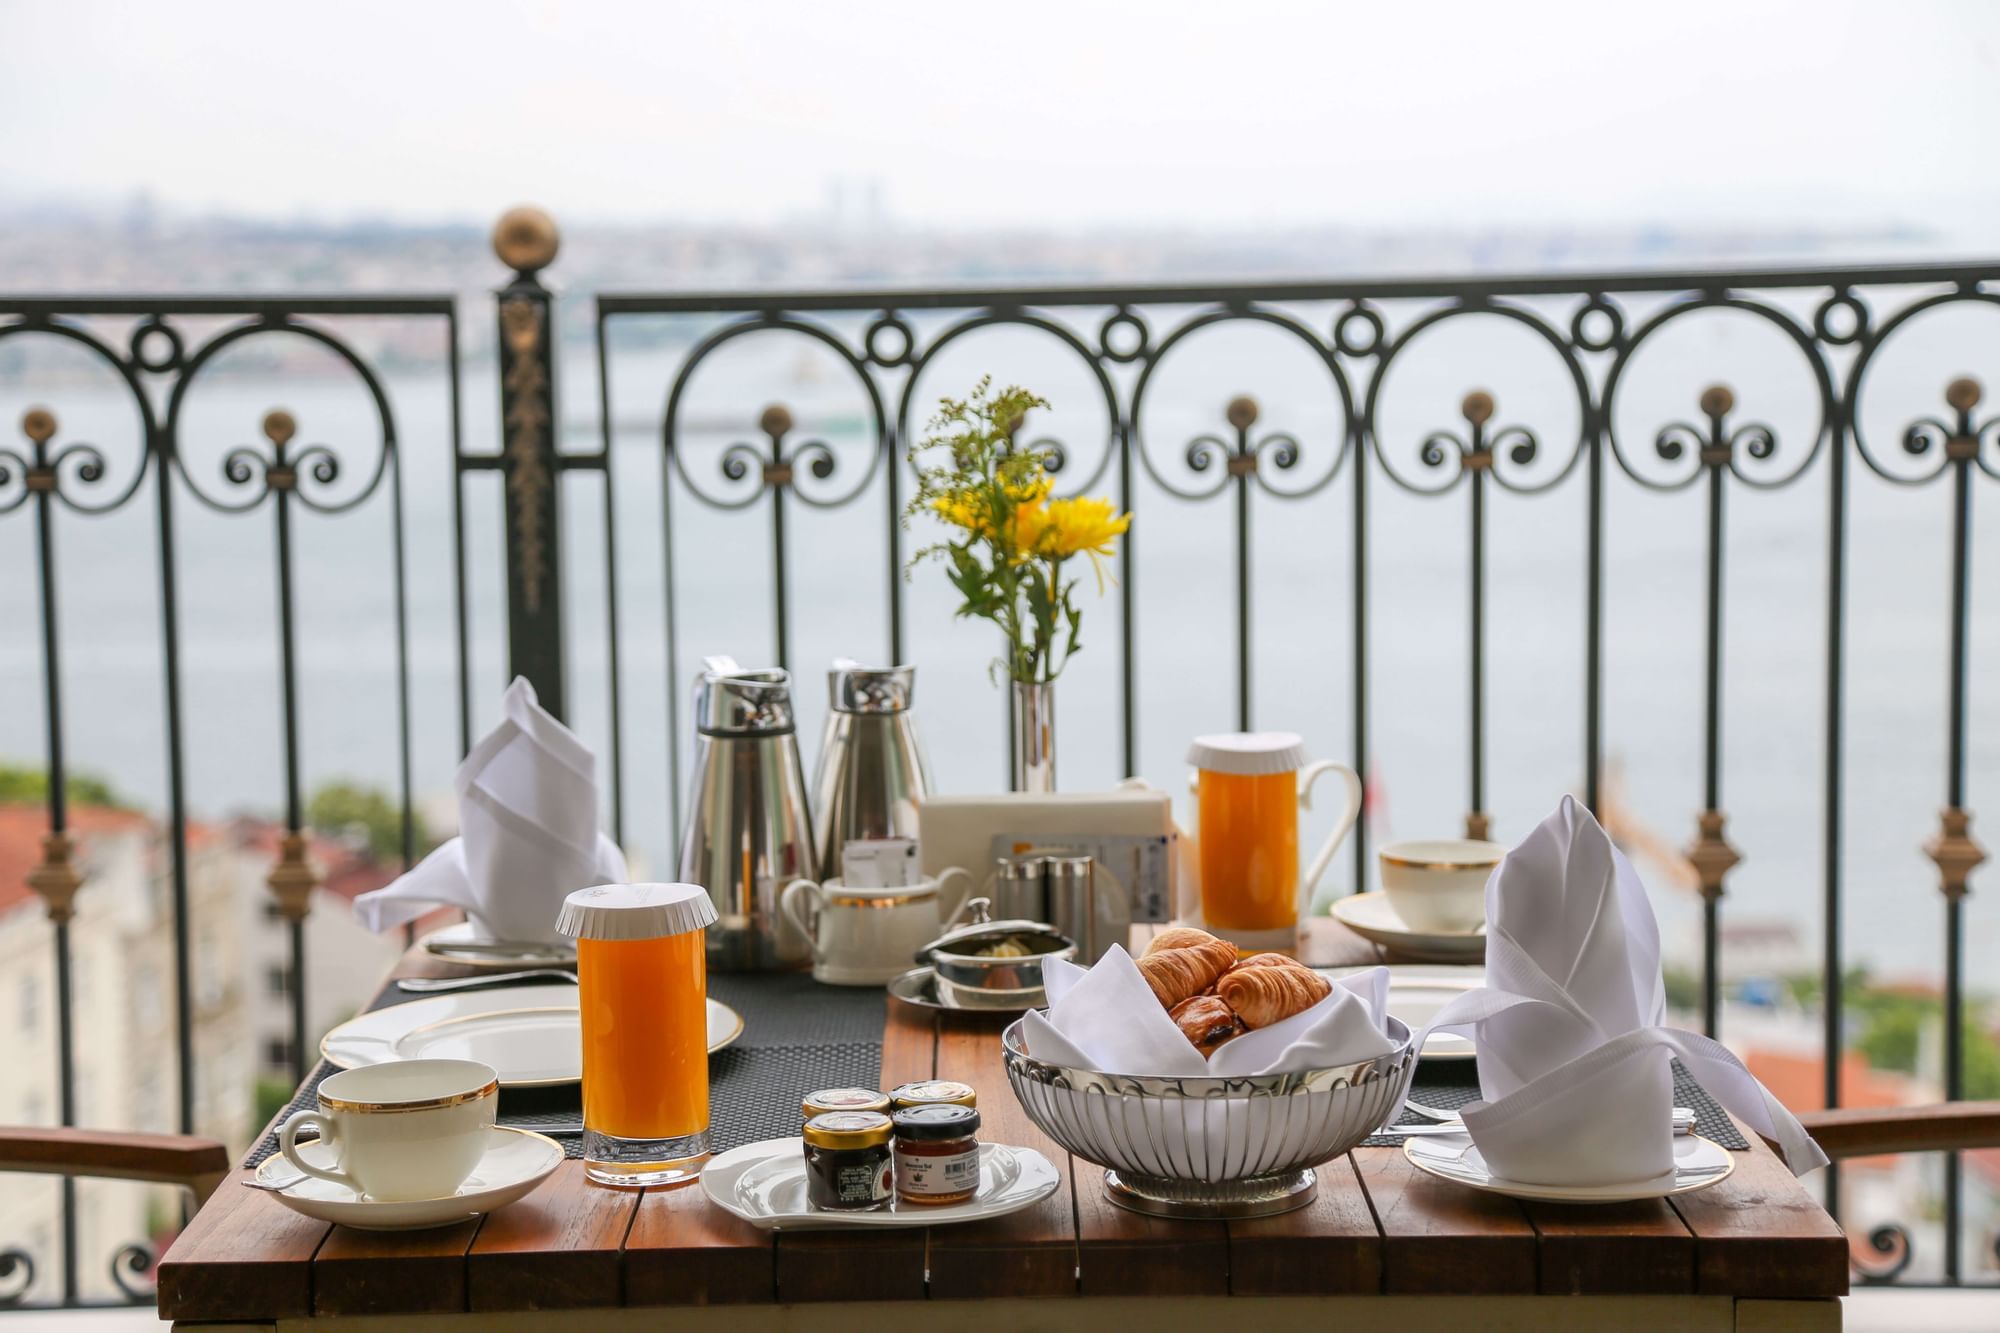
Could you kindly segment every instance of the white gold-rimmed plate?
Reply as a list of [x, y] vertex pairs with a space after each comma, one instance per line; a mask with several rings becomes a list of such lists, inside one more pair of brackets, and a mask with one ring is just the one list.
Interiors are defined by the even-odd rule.
[[1389, 904], [1385, 893], [1367, 892], [1334, 899], [1329, 910], [1333, 917], [1362, 937], [1405, 956], [1426, 958], [1442, 961], [1476, 961], [1484, 957], [1485, 943], [1484, 929], [1468, 933], [1437, 933], [1416, 931], [1407, 926]]
[[[338, 1068], [354, 1068], [421, 1056], [478, 1060], [494, 1067], [503, 1087], [559, 1086], [581, 1080], [581, 1043], [576, 986], [566, 982], [443, 993], [361, 1014], [329, 1031], [320, 1044], [320, 1055]], [[707, 1045], [711, 1054], [732, 1044], [744, 1030], [744, 1019], [727, 1005], [707, 999]]]
[[1590, 1186], [1553, 1186], [1506, 1180], [1491, 1173], [1468, 1134], [1408, 1138], [1403, 1142], [1405, 1156], [1414, 1166], [1428, 1174], [1481, 1190], [1523, 1200], [1566, 1203], [1607, 1203], [1659, 1198], [1690, 1193], [1712, 1186], [1732, 1174], [1735, 1164], [1733, 1154], [1714, 1142], [1695, 1134], [1677, 1135], [1674, 1140], [1675, 1170], [1651, 1179]]
[[[1484, 984], [1484, 969], [1461, 966], [1416, 964], [1389, 966], [1388, 1014], [1401, 1020], [1413, 1032], [1421, 1032], [1444, 1006], [1459, 996]], [[1420, 1054], [1423, 1059], [1441, 1061], [1468, 1060], [1475, 1056], [1474, 1044], [1469, 1038], [1449, 1033], [1431, 1033]], [[1318, 968], [1325, 975], [1337, 980], [1369, 970], [1373, 967]]]
[[471, 967], [497, 969], [543, 966], [575, 966], [575, 948], [565, 942], [502, 942], [489, 939], [468, 919], [424, 936], [420, 943], [428, 953]]
[[940, 1225], [1001, 1216], [1024, 1209], [1053, 1193], [1061, 1178], [1049, 1161], [1034, 1149], [989, 1143], [980, 1144], [981, 1182], [973, 1199], [951, 1205], [902, 1205], [898, 1200], [879, 1210], [850, 1212], [815, 1209], [807, 1200], [803, 1140], [791, 1137], [746, 1144], [717, 1156], [706, 1165], [700, 1180], [705, 1193], [716, 1205], [764, 1230], [872, 1229]]
[[[300, 1174], [284, 1156], [275, 1153], [258, 1166], [253, 1179], [295, 1211], [317, 1220], [366, 1230], [401, 1231], [447, 1226], [493, 1211], [525, 1196], [562, 1163], [565, 1150], [551, 1139], [529, 1131], [497, 1126], [490, 1128], [488, 1147], [466, 1182], [452, 1196], [416, 1201], [381, 1201], [364, 1198], [345, 1186], [308, 1176], [278, 1189], [277, 1184]], [[299, 1154], [315, 1166], [331, 1167], [334, 1155], [324, 1143], [309, 1141], [298, 1145]]]

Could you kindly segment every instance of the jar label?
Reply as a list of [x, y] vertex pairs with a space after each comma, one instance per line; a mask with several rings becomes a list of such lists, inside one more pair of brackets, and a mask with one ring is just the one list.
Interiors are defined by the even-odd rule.
[[919, 1156], [898, 1152], [896, 1164], [898, 1189], [905, 1195], [952, 1195], [976, 1191], [980, 1177], [979, 1152], [975, 1149], [949, 1156]]
[[834, 1178], [836, 1196], [843, 1205], [870, 1204], [886, 1201], [891, 1196], [891, 1172], [889, 1160], [886, 1156], [877, 1161], [861, 1161], [851, 1165], [842, 1165], [836, 1168]]

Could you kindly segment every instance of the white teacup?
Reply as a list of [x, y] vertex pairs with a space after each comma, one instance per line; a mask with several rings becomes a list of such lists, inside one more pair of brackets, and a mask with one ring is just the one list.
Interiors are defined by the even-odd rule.
[[936, 877], [901, 886], [877, 887], [848, 886], [836, 877], [819, 884], [799, 878], [787, 886], [781, 899], [782, 912], [805, 933], [812, 946], [814, 979], [826, 984], [881, 986], [915, 966], [915, 954], [936, 939], [961, 912], [972, 883], [968, 871], [950, 866]]
[[[371, 1201], [398, 1202], [450, 1197], [471, 1174], [487, 1148], [496, 1117], [499, 1087], [495, 1069], [480, 1062], [450, 1059], [414, 1059], [352, 1069], [327, 1077], [318, 1088], [318, 1109], [295, 1112], [279, 1129], [280, 1150], [289, 1163], [305, 1174], [348, 1187]], [[334, 1169], [313, 1165], [300, 1155], [296, 1141], [301, 1130], [314, 1129], [333, 1156]]]
[[1379, 849], [1382, 881], [1390, 906], [1405, 925], [1418, 932], [1445, 934], [1474, 932], [1484, 923], [1484, 891], [1487, 880], [1508, 849], [1496, 842], [1464, 839], [1397, 842]]

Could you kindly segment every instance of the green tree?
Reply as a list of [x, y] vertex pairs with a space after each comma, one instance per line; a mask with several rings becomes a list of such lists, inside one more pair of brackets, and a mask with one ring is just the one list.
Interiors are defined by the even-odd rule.
[[[48, 775], [43, 769], [0, 762], [0, 803], [45, 804], [49, 795]], [[67, 799], [72, 806], [95, 806], [119, 809], [130, 808], [107, 781], [93, 775], [71, 773], [64, 782]]]
[[[308, 802], [307, 822], [314, 830], [332, 836], [363, 835], [371, 853], [378, 861], [394, 863], [402, 858], [403, 827], [400, 807], [377, 789], [342, 779], [325, 783], [315, 790]], [[413, 813], [413, 842], [415, 855], [420, 856], [434, 844], [421, 816]]]

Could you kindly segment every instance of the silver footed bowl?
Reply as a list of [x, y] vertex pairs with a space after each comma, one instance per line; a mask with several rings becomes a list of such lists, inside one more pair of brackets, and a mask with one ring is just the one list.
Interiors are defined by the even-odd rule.
[[1003, 1056], [1009, 1084], [1032, 1121], [1073, 1156], [1106, 1168], [1105, 1189], [1113, 1202], [1137, 1212], [1170, 1217], [1232, 1218], [1270, 1215], [1304, 1207], [1317, 1195], [1314, 1167], [1348, 1152], [1389, 1120], [1401, 1103], [1416, 1062], [1410, 1031], [1392, 1017], [1387, 1027], [1398, 1048], [1380, 1057], [1339, 1067], [1255, 1076], [1175, 1078], [1110, 1074], [1042, 1062], [1028, 1053], [1019, 1019], [1003, 1032]]

